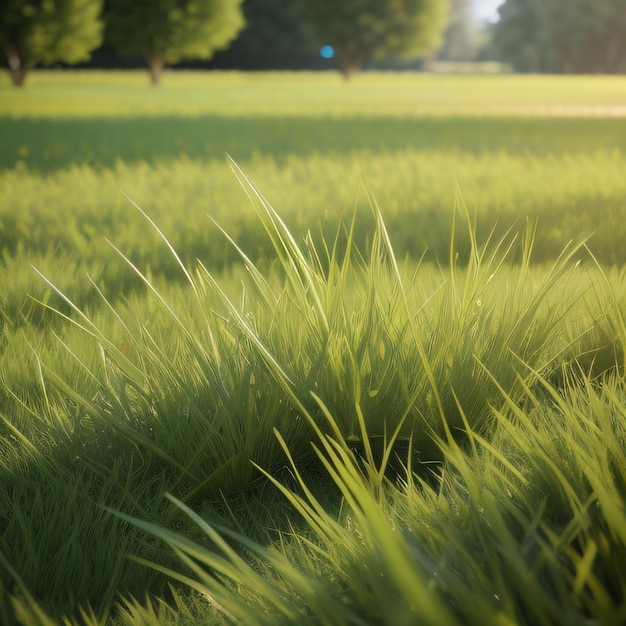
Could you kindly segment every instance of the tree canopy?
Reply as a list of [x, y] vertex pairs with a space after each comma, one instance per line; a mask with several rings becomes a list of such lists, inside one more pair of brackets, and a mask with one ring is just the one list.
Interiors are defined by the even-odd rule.
[[141, 53], [146, 59], [149, 66], [152, 84], [159, 83], [165, 63], [176, 63], [184, 59], [210, 59], [216, 50], [226, 48], [245, 25], [241, 7], [243, 0], [132, 0], [106, 0], [104, 16], [107, 25], [105, 38], [122, 53]]
[[589, 73], [602, 72], [613, 73], [626, 71], [626, 0], [568, 0], [567, 4], [559, 0], [507, 0], [499, 9], [500, 19], [493, 29], [493, 48], [496, 56], [511, 63], [517, 71], [540, 72], [580, 72]]
[[448, 5], [448, 0], [299, 0], [304, 3], [320, 42], [333, 46], [341, 72], [347, 77], [352, 73], [359, 70], [368, 60], [386, 58], [410, 58], [426, 54], [436, 49], [441, 40], [441, 33], [446, 24]]
[[61, 61], [65, 63], [72, 64], [89, 59], [90, 52], [99, 46], [102, 40], [102, 23], [99, 18], [102, 7], [102, 0], [1, 0], [0, 5], [0, 45], [5, 53], [14, 86], [22, 86], [27, 72], [38, 62], [48, 65]]
[[220, 67], [243, 69], [295, 69], [327, 65], [321, 61], [319, 54], [320, 45], [310, 23], [306, 18], [302, 4], [293, 0], [244, 0], [243, 9], [246, 25], [241, 33], [229, 48], [216, 54], [214, 61]]

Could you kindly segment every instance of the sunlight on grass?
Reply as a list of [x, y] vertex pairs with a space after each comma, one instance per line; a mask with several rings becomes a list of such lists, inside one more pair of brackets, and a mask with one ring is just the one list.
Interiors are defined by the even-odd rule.
[[[51, 293], [43, 309], [65, 320], [52, 337], [28, 328], [16, 333], [9, 347], [29, 356], [4, 363], [0, 430], [3, 526], [0, 548], [3, 611], [33, 621], [38, 611], [70, 615], [68, 623], [163, 624], [234, 622], [273, 624], [305, 620], [320, 623], [510, 624], [519, 623], [583, 624], [589, 618], [608, 623], [624, 616], [626, 521], [624, 513], [623, 412], [624, 276], [597, 268], [582, 246], [569, 246], [551, 266], [532, 266], [533, 228], [480, 243], [467, 210], [459, 198], [447, 268], [397, 259], [375, 198], [369, 196], [374, 226], [368, 246], [355, 245], [358, 216], [339, 228], [330, 244], [296, 237], [243, 171], [233, 166], [273, 250], [274, 262], [259, 264], [224, 232], [244, 266], [241, 272], [222, 278], [199, 262], [187, 266], [155, 222], [139, 208], [185, 280], [186, 286], [157, 283], [120, 251], [120, 260], [144, 285], [146, 292], [118, 302], [93, 285], [101, 304], [92, 314], [41, 274]], [[268, 489], [271, 482], [290, 511], [278, 520], [279, 505], [264, 496], [270, 530], [264, 543], [250, 537], [259, 521], [244, 528], [215, 522], [215, 511], [251, 489]], [[469, 233], [468, 264], [459, 267], [455, 247], [457, 229]]]
[[387, 72], [362, 73], [347, 84], [335, 72], [264, 72], [259, 74], [238, 72], [194, 72], [170, 71], [165, 73], [162, 86], [157, 90], [151, 89], [145, 72], [88, 72], [66, 71], [39, 71], [29, 74], [26, 88], [20, 91], [10, 87], [7, 72], [0, 73], [0, 115], [58, 117], [123, 116], [127, 117], [177, 115], [195, 116], [200, 114], [279, 116], [432, 115], [468, 114], [479, 115], [566, 115], [581, 116], [608, 115], [625, 116], [626, 89], [620, 77], [594, 76], [590, 77], [517, 75], [459, 76]]
[[33, 72], [25, 90], [10, 90], [5, 73], [0, 76], [0, 524], [0, 624], [8, 626], [190, 626], [221, 624], [512, 624], [580, 626], [626, 624], [626, 367], [626, 271], [624, 263], [624, 81], [615, 77], [482, 76], [364, 73], [346, 85], [335, 73], [166, 72], [162, 88], [151, 89], [144, 72], [46, 72]]

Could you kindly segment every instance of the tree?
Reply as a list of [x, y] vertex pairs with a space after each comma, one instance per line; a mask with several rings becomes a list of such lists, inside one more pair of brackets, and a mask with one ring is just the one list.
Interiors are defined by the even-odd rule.
[[102, 6], [102, 0], [1, 0], [0, 5], [0, 45], [5, 52], [13, 84], [18, 87], [23, 85], [27, 72], [39, 62], [47, 66], [60, 61], [65, 63], [72, 64], [89, 59], [90, 52], [101, 44], [102, 36], [102, 24], [99, 18]]
[[498, 10], [500, 18], [493, 28], [492, 43], [493, 54], [499, 59], [510, 63], [516, 71], [527, 72], [536, 72], [547, 71], [547, 62], [549, 42], [549, 35], [543, 6], [544, 0], [515, 0], [505, 2]]
[[176, 63], [184, 59], [210, 59], [216, 50], [226, 48], [245, 25], [241, 8], [242, 0], [132, 0], [106, 0], [104, 15], [107, 24], [106, 39], [122, 53], [140, 53], [147, 59], [152, 85], [158, 85], [166, 63]]
[[446, 24], [448, 5], [448, 0], [299, 0], [304, 3], [319, 39], [334, 48], [340, 70], [346, 78], [359, 69], [370, 59], [419, 57], [436, 49], [441, 40], [441, 33]]
[[327, 66], [320, 57], [320, 45], [309, 21], [306, 17], [302, 4], [293, 0], [244, 0], [243, 9], [246, 25], [239, 36], [227, 50], [217, 53], [211, 64], [220, 67], [244, 69], [297, 69]]
[[475, 56], [477, 52], [476, 38], [477, 36], [477, 28], [472, 19], [469, 0], [451, 0], [448, 23], [443, 34], [443, 41], [441, 46], [437, 52], [437, 58], [441, 60], [450, 61], [471, 61]]
[[557, 71], [590, 73], [601, 72], [613, 73], [626, 71], [626, 0], [569, 0], [566, 10], [560, 3], [550, 0], [546, 7], [551, 39], [550, 62]]
[[626, 0], [570, 0], [565, 4], [560, 0], [507, 0], [499, 9], [500, 20], [494, 27], [493, 48], [496, 56], [511, 63], [519, 71], [564, 72], [583, 72], [587, 73], [602, 72], [614, 73], [626, 71]]

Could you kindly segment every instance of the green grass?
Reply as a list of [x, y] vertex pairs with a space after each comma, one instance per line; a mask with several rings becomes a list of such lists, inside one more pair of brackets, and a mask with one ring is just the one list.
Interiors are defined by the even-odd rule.
[[[189, 287], [154, 290], [149, 298], [85, 317], [77, 308], [57, 342], [34, 346], [31, 370], [38, 373], [30, 388], [11, 379], [16, 369], [3, 372], [8, 395], [3, 404], [3, 559], [20, 572], [16, 583], [54, 613], [75, 611], [89, 603], [96, 615], [107, 615], [117, 592], [138, 597], [148, 592], [168, 598], [164, 579], [145, 566], [146, 561], [213, 598], [204, 612], [197, 600], [189, 604], [205, 614], [269, 624], [308, 616], [318, 623], [425, 619], [430, 623], [482, 623], [486, 612], [543, 621], [619, 614], [621, 596], [602, 586], [615, 573], [609, 554], [620, 549], [624, 528], [618, 501], [621, 483], [591, 482], [549, 464], [573, 455], [543, 453], [534, 442], [545, 431], [545, 445], [570, 447], [586, 471], [605, 472], [589, 454], [618, 469], [623, 430], [610, 411], [620, 411], [624, 303], [610, 296], [622, 292], [623, 277], [580, 266], [571, 249], [552, 267], [532, 268], [528, 262], [532, 239], [473, 248], [468, 268], [399, 267], [379, 216], [368, 258], [349, 245], [328, 250], [297, 245], [271, 208], [259, 199], [258, 212], [276, 253], [276, 268], [264, 276], [249, 260], [244, 292], [217, 280], [200, 265], [188, 275]], [[288, 536], [271, 550], [223, 529], [246, 550], [234, 551], [206, 526], [210, 546], [161, 496], [167, 490], [215, 521], [210, 503], [262, 483], [263, 474], [284, 476], [286, 450], [298, 490], [290, 496], [292, 526], [270, 513], [271, 525]], [[552, 438], [561, 413], [585, 416], [585, 395], [566, 373], [580, 370], [591, 402], [617, 406], [592, 412], [602, 426], [563, 424], [559, 441]], [[326, 472], [344, 502], [339, 518], [306, 487], [310, 470]], [[588, 538], [587, 498], [602, 498], [597, 540]], [[179, 576], [169, 551], [145, 536], [146, 530], [171, 543], [188, 568]], [[555, 493], [544, 513], [541, 500], [548, 492], [523, 474], [536, 471]], [[604, 559], [592, 569], [583, 552], [602, 539]], [[187, 540], [156, 527], [164, 523], [188, 530]], [[528, 541], [540, 551], [537, 562], [525, 560]], [[560, 561], [561, 552], [583, 573], [574, 575]], [[615, 460], [600, 447], [613, 435]], [[409, 450], [415, 477], [401, 469]], [[443, 564], [451, 550], [459, 550], [449, 570]], [[433, 590], [416, 603], [415, 587]], [[476, 596], [482, 601], [478, 610], [462, 600]], [[449, 530], [461, 519], [469, 534]], [[569, 544], [582, 540], [580, 556]], [[206, 575], [198, 560], [219, 575]], [[140, 560], [126, 565], [128, 552]], [[397, 485], [394, 473], [410, 482]], [[323, 453], [317, 462], [313, 442]], [[522, 264], [508, 264], [519, 253]]]
[[441, 115], [468, 113], [479, 116], [498, 114], [533, 115], [541, 114], [564, 115], [624, 114], [625, 87], [621, 78], [604, 76], [574, 77], [496, 75], [492, 76], [454, 76], [388, 72], [357, 75], [348, 84], [336, 73], [309, 73], [167, 72], [159, 89], [150, 88], [146, 72], [70, 72], [39, 71], [31, 73], [25, 90], [11, 89], [6, 72], [0, 76], [0, 114], [15, 117], [143, 117], [216, 115], [233, 116], [291, 116], [300, 117], [408, 115], [436, 114]]
[[[527, 220], [539, 222], [533, 259], [538, 263], [555, 259], [569, 240], [579, 241], [591, 235], [590, 246], [599, 259], [608, 264], [624, 262], [626, 180], [621, 152], [597, 151], [591, 154], [538, 156], [499, 152], [478, 155], [457, 151], [411, 149], [395, 152], [352, 151], [347, 154], [288, 156], [283, 159], [260, 155], [242, 164], [253, 179], [262, 183], [263, 189], [299, 240], [310, 230], [316, 241], [332, 239], [340, 221], [349, 219], [356, 206], [359, 217], [354, 239], [363, 250], [369, 243], [373, 223], [364, 190], [369, 189], [384, 211], [386, 224], [399, 256], [409, 255], [446, 263], [457, 185], [475, 218], [478, 234], [483, 239], [494, 227], [499, 237], [510, 228], [523, 232]], [[137, 286], [137, 279], [127, 269], [109, 261], [114, 256], [105, 236], [153, 274], [177, 281], [181, 278], [155, 237], [144, 229], [141, 218], [124, 193], [152, 215], [187, 264], [199, 258], [208, 266], [219, 270], [236, 262], [236, 253], [220, 236], [208, 217], [218, 221], [256, 260], [267, 254], [269, 249], [252, 210], [225, 160], [177, 160], [155, 165], [117, 163], [112, 169], [98, 170], [83, 166], [48, 174], [15, 170], [0, 174], [0, 247], [4, 252], [2, 301], [8, 318], [18, 322], [32, 308], [24, 293], [44, 298], [46, 289], [31, 272], [30, 264], [48, 270], [74, 298], [86, 305], [94, 294], [83, 291], [82, 276], [87, 273], [120, 295]], [[457, 244], [463, 260], [467, 259], [468, 241], [465, 233], [459, 233]]]
[[[199, 257], [214, 268], [232, 263], [232, 251], [205, 226], [206, 213], [218, 220], [254, 255], [268, 252], [224, 159], [227, 153], [258, 181], [298, 237], [321, 228], [332, 237], [338, 222], [352, 212], [361, 180], [380, 202], [397, 253], [420, 256], [428, 244], [430, 259], [446, 260], [455, 184], [459, 186], [483, 236], [497, 223], [499, 235], [528, 218], [540, 220], [535, 252], [537, 262], [555, 258], [566, 243], [593, 234], [592, 248], [602, 263], [623, 263], [624, 157], [626, 144], [622, 117], [546, 117], [505, 109], [495, 116], [489, 104], [506, 98], [522, 104], [533, 99], [554, 106], [596, 98], [597, 106], [609, 106], [622, 84], [610, 78], [491, 77], [367, 74], [346, 85], [332, 74], [213, 74], [171, 73], [171, 84], [156, 90], [141, 84], [142, 73], [33, 73], [31, 86], [24, 90], [4, 89], [2, 98], [0, 172], [0, 249], [39, 264], [45, 255], [69, 254], [98, 277], [107, 254], [103, 234], [155, 272], [168, 272], [160, 250], [143, 237], [136, 216], [119, 191], [124, 191], [156, 218], [187, 263]], [[367, 217], [360, 220], [359, 244], [364, 245], [371, 225]], [[469, 98], [482, 105], [474, 114], [462, 105]], [[197, 101], [204, 107], [191, 116], [185, 111]], [[147, 115], [143, 107], [155, 105], [159, 115]], [[119, 292], [126, 291], [126, 279], [120, 277]], [[245, 102], [244, 109], [233, 105], [232, 98]], [[105, 280], [115, 289], [115, 276]], [[25, 116], [28, 107], [40, 108]], [[464, 113], [455, 113], [455, 101]]]
[[157, 164], [187, 157], [195, 160], [220, 159], [227, 153], [241, 162], [261, 153], [283, 159], [293, 155], [337, 154], [349, 159], [353, 151], [394, 152], [409, 150], [451, 151], [476, 155], [505, 152], [517, 155], [532, 154], [538, 156], [591, 153], [601, 150], [625, 150], [622, 118], [558, 119], [505, 117], [407, 117], [379, 116], [342, 118], [303, 116], [283, 116], [261, 117], [251, 114], [243, 116], [206, 115], [196, 118], [170, 116], [157, 118], [23, 119], [0, 118], [0, 128], [3, 134], [2, 166], [6, 168], [23, 167], [47, 173], [79, 165], [90, 165], [97, 169], [113, 167], [117, 162]]
[[624, 86], [618, 78], [594, 77], [441, 76], [385, 73], [363, 75], [346, 85], [335, 74], [285, 73], [276, 74], [204, 73], [171, 73], [162, 88], [154, 89], [142, 83], [142, 73], [36, 72], [26, 90], [17, 90], [0, 84], [0, 131], [3, 137], [0, 166], [9, 169], [20, 163], [45, 172], [78, 164], [111, 167], [116, 161], [153, 163], [185, 156], [195, 159], [222, 158], [226, 152], [239, 161], [256, 154], [281, 156], [361, 150], [382, 151], [451, 149], [476, 153], [504, 151], [545, 155], [615, 149], [624, 150], [623, 116], [618, 107], [624, 100]]
[[626, 618], [626, 504], [624, 355], [626, 336], [624, 181], [623, 81], [601, 77], [448, 76], [368, 74], [346, 84], [333, 74], [166, 73], [163, 89], [151, 89], [143, 73], [36, 72], [21, 92], [0, 83], [0, 284], [0, 623], [126, 626], [233, 623], [260, 624], [622, 624]]

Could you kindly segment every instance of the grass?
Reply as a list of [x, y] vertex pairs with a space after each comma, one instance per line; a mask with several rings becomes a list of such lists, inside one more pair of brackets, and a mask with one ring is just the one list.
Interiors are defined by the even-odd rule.
[[624, 151], [623, 122], [620, 118], [560, 119], [503, 117], [475, 119], [471, 117], [394, 117], [390, 116], [335, 118], [304, 116], [290, 118], [279, 115], [267, 118], [250, 115], [244, 116], [207, 115], [196, 118], [175, 117], [143, 118], [50, 119], [24, 119], [0, 118], [4, 141], [1, 165], [5, 168], [23, 167], [46, 174], [85, 164], [98, 169], [114, 167], [118, 162], [157, 165], [186, 157], [195, 160], [222, 159], [226, 152], [241, 162], [260, 154], [284, 160], [292, 156], [339, 155], [347, 158], [354, 152], [442, 151], [468, 153], [474, 156], [503, 152], [519, 155], [531, 154], [536, 156], [593, 154], [598, 151]]
[[[17, 386], [4, 418], [3, 511], [3, 559], [21, 570], [18, 584], [53, 610], [73, 613], [89, 604], [101, 617], [111, 609], [115, 590], [139, 596], [147, 590], [167, 598], [163, 579], [144, 568], [147, 561], [211, 599], [206, 609], [196, 600], [189, 604], [209, 620], [216, 610], [228, 620], [275, 623], [308, 617], [319, 623], [392, 623], [419, 618], [431, 623], [482, 623], [486, 612], [516, 620], [526, 612], [530, 622], [619, 614], [621, 597], [598, 582], [613, 571], [609, 554], [621, 546], [620, 488], [598, 479], [588, 485], [577, 471], [554, 468], [554, 458], [569, 459], [536, 448], [536, 438], [550, 434], [543, 444], [572, 448], [585, 471], [605, 472], [588, 454], [604, 455], [604, 442], [615, 436], [614, 459], [602, 456], [602, 463], [618, 469], [622, 432], [604, 403], [618, 403], [624, 335], [614, 333], [607, 369], [583, 369], [584, 388], [558, 376], [569, 360], [583, 357], [582, 341], [603, 326], [617, 329], [623, 305], [599, 313], [607, 291], [622, 280], [573, 263], [575, 251], [566, 252], [554, 267], [540, 270], [528, 264], [532, 241], [520, 242], [523, 264], [511, 267], [506, 261], [517, 245], [511, 240], [474, 248], [468, 269], [400, 268], [378, 214], [370, 256], [363, 257], [349, 245], [325, 250], [296, 244], [270, 206], [257, 196], [259, 215], [276, 252], [277, 267], [266, 277], [249, 260], [247, 288], [236, 299], [200, 265], [190, 274], [187, 293], [154, 290], [148, 301], [89, 317], [76, 310], [54, 353], [35, 350], [39, 381], [26, 396]], [[245, 548], [240, 553], [184, 506], [212, 548], [161, 497], [165, 489], [195, 508], [259, 483], [263, 476], [249, 460], [272, 477], [285, 465], [284, 454], [295, 477], [296, 492], [281, 488], [305, 527], [278, 525], [285, 538], [270, 549], [223, 528], [221, 532]], [[596, 541], [617, 541], [604, 547], [607, 558], [592, 569], [584, 547], [568, 548], [588, 530], [586, 500], [593, 496], [605, 501]], [[310, 468], [327, 473], [344, 503], [338, 520], [307, 487]], [[144, 610], [130, 600], [112, 622], [139, 623]], [[179, 575], [168, 551], [145, 538], [145, 530], [168, 542], [186, 566]], [[535, 470], [554, 492], [543, 519], [545, 488], [524, 477]], [[164, 520], [188, 530], [187, 538], [155, 525]], [[562, 551], [581, 573], [572, 576], [555, 555]], [[587, 401], [594, 403], [593, 424], [574, 427], [586, 414]], [[606, 346], [592, 340], [591, 365]], [[443, 566], [451, 549], [458, 550], [454, 567]], [[538, 563], [524, 560], [529, 540]], [[463, 519], [470, 535], [449, 529]], [[123, 565], [126, 552], [139, 557], [134, 566]], [[429, 589], [421, 602], [415, 598], [415, 587]], [[559, 440], [551, 423], [564, 419]], [[485, 558], [492, 574], [478, 575]], [[597, 391], [590, 376], [607, 381]], [[463, 601], [478, 594], [481, 606]], [[566, 380], [559, 389], [546, 380]], [[102, 506], [121, 512], [117, 520]], [[545, 584], [558, 586], [546, 596]], [[407, 462], [416, 476], [401, 469]]]
[[[128, 276], [108, 276], [106, 235], [152, 272], [166, 273], [167, 262], [151, 237], [137, 236], [142, 227], [119, 190], [129, 194], [155, 217], [187, 263], [199, 258], [212, 267], [223, 267], [233, 262], [232, 250], [204, 226], [206, 213], [218, 220], [252, 254], [261, 257], [268, 249], [223, 157], [228, 153], [262, 185], [297, 237], [321, 230], [331, 239], [339, 222], [351, 215], [361, 180], [379, 200], [397, 253], [420, 257], [427, 246], [429, 258], [445, 263], [456, 182], [463, 191], [482, 238], [498, 223], [499, 235], [528, 218], [540, 220], [535, 251], [537, 261], [553, 260], [568, 242], [594, 233], [593, 251], [604, 264], [623, 262], [624, 135], [622, 118], [602, 116], [578, 117], [529, 115], [504, 108], [495, 116], [488, 103], [505, 97], [520, 104], [532, 98], [549, 106], [573, 102], [610, 106], [622, 86], [611, 78], [488, 77], [368, 74], [345, 86], [332, 74], [272, 74], [268, 75], [171, 73], [171, 85], [155, 91], [140, 83], [144, 75], [129, 73], [34, 72], [30, 86], [24, 90], [4, 88], [2, 101], [0, 167], [0, 248], [13, 259], [28, 258], [34, 264], [50, 264], [49, 256], [68, 255], [119, 292], [127, 291]], [[358, 244], [365, 244], [372, 225], [365, 202], [360, 201]], [[480, 94], [481, 108], [474, 114], [462, 103]], [[186, 106], [200, 102], [203, 110], [188, 116]], [[155, 105], [160, 114], [147, 115], [143, 107]], [[230, 99], [239, 97], [246, 106], [238, 110]], [[398, 102], [404, 107], [400, 115], [392, 109]], [[130, 98], [133, 115], [125, 110]], [[464, 111], [455, 113], [454, 102]]]
[[222, 116], [303, 117], [402, 115], [406, 116], [468, 114], [479, 116], [512, 114], [517, 115], [624, 115], [625, 87], [619, 77], [602, 76], [574, 77], [496, 75], [488, 76], [452, 76], [394, 72], [363, 74], [346, 84], [336, 73], [314, 73], [166, 72], [162, 87], [156, 90], [150, 87], [146, 72], [73, 72], [36, 71], [29, 75], [27, 89], [12, 90], [6, 72], [0, 76], [0, 114], [16, 118], [33, 117], [144, 117], [217, 115]]
[[[552, 410], [540, 401], [532, 420], [511, 400], [498, 416], [502, 429], [495, 437], [496, 445], [474, 436], [472, 452], [460, 450], [452, 441], [441, 443], [447, 470], [437, 488], [411, 478], [403, 485], [386, 484], [383, 498], [375, 498], [349, 451], [333, 438], [323, 437], [321, 446], [329, 473], [343, 494], [346, 509], [340, 522], [325, 513], [311, 493], [301, 496], [283, 489], [287, 497], [308, 521], [318, 541], [314, 548], [302, 536], [282, 545], [279, 551], [268, 551], [233, 534], [261, 562], [253, 567], [234, 554], [212, 527], [178, 504], [223, 551], [223, 556], [156, 526], [134, 522], [174, 546], [183, 564], [199, 563], [218, 574], [218, 580], [196, 564], [193, 578], [187, 579], [234, 620], [258, 623], [290, 623], [302, 619], [320, 623], [357, 624], [378, 623], [479, 624], [483, 623], [584, 624], [590, 620], [613, 625], [624, 619], [623, 578], [620, 563], [624, 527], [622, 482], [624, 431], [612, 420], [624, 407], [615, 386], [611, 386], [598, 394], [588, 386], [582, 395], [578, 386], [571, 397], [559, 398]], [[563, 520], [550, 519], [544, 494], [559, 499]], [[605, 457], [605, 440], [615, 445], [614, 452]], [[588, 437], [589, 427], [599, 436], [593, 444]], [[257, 573], [259, 569], [272, 580], [271, 585]], [[531, 496], [540, 491], [539, 501]], [[520, 422], [511, 428], [512, 418]], [[222, 535], [233, 537], [225, 528]], [[233, 581], [234, 589], [223, 582]]]
[[[144, 74], [40, 72], [23, 92], [1, 87], [0, 247], [3, 251], [0, 352], [0, 619], [3, 624], [155, 625], [235, 623], [620, 624], [626, 619], [624, 414], [625, 297], [623, 263], [623, 135], [617, 109], [624, 86], [610, 78], [480, 77], [365, 75], [346, 85], [333, 75], [167, 74], [163, 90], [148, 89]], [[241, 168], [223, 158], [228, 149]]]
[[[475, 220], [478, 236], [483, 240], [494, 227], [500, 237], [510, 228], [523, 232], [527, 220], [538, 222], [534, 254], [535, 262], [553, 261], [570, 240], [579, 241], [590, 234], [593, 253], [605, 264], [623, 263], [625, 179], [622, 152], [597, 151], [590, 154], [539, 156], [503, 153], [474, 154], [440, 149], [435, 151], [411, 149], [395, 152], [353, 151], [347, 154], [288, 156], [283, 159], [259, 155], [243, 165], [252, 178], [263, 181], [264, 190], [299, 240], [310, 230], [315, 241], [331, 242], [340, 222], [349, 220], [355, 206], [359, 216], [354, 236], [361, 249], [369, 244], [373, 222], [364, 189], [368, 189], [384, 211], [386, 225], [398, 255], [447, 263], [453, 206], [458, 185]], [[252, 209], [224, 160], [191, 161], [184, 158], [155, 165], [117, 163], [112, 169], [100, 170], [82, 166], [47, 174], [18, 170], [0, 173], [0, 246], [5, 258], [0, 270], [4, 289], [0, 296], [8, 323], [15, 325], [36, 312], [26, 294], [45, 299], [50, 290], [31, 271], [31, 264], [43, 269], [83, 306], [98, 302], [95, 292], [84, 289], [83, 276], [88, 273], [112, 293], [127, 294], [140, 283], [130, 270], [114, 262], [108, 238], [151, 274], [171, 281], [181, 278], [156, 237], [145, 231], [141, 218], [122, 192], [126, 193], [154, 217], [187, 265], [199, 258], [211, 269], [225, 269], [238, 261], [236, 253], [207, 218], [207, 214], [228, 230], [255, 260], [270, 252]], [[457, 247], [465, 263], [469, 245], [466, 233], [458, 232]]]

